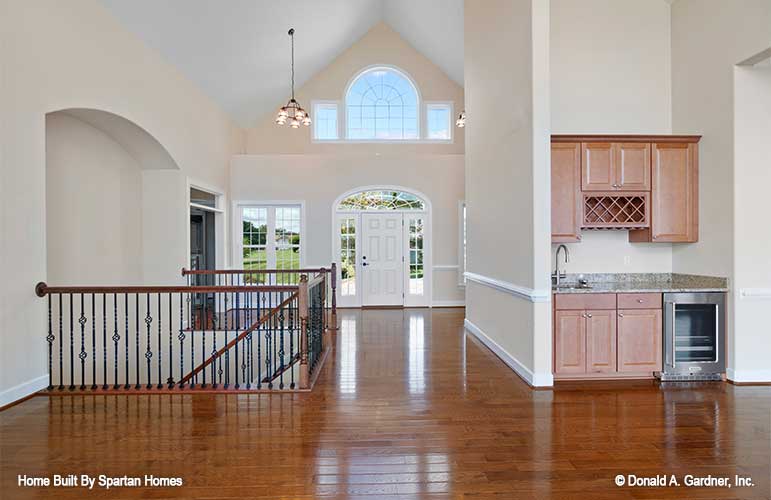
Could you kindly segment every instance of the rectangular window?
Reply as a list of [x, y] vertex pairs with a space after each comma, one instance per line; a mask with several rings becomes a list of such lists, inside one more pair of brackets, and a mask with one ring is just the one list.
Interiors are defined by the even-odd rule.
[[427, 140], [441, 140], [448, 141], [452, 139], [452, 129], [451, 125], [452, 113], [452, 106], [448, 103], [430, 103], [426, 105], [427, 123]]
[[319, 141], [334, 140], [339, 140], [338, 127], [338, 104], [335, 102], [316, 102], [313, 107], [314, 139]]
[[423, 246], [424, 240], [424, 226], [422, 218], [411, 218], [409, 221], [409, 291], [410, 295], [424, 295], [424, 250]]
[[[241, 206], [242, 245], [242, 264], [244, 270], [287, 269], [299, 269], [301, 265], [301, 207], [296, 205], [283, 205], [279, 206]], [[267, 283], [272, 282], [263, 274], [245, 275], [245, 281], [249, 283]], [[288, 284], [287, 279], [295, 280], [295, 275], [288, 275], [282, 280]]]

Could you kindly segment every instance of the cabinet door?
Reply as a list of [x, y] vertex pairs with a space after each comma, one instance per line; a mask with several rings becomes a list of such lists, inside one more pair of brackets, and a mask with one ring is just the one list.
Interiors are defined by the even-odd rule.
[[581, 218], [581, 143], [552, 143], [551, 148], [551, 192], [552, 242], [558, 243], [569, 242], [576, 242], [581, 240], [580, 230]]
[[618, 190], [627, 191], [649, 191], [651, 188], [651, 168], [650, 155], [651, 147], [649, 143], [618, 143], [614, 144], [615, 164], [615, 182]]
[[607, 191], [614, 190], [615, 178], [615, 156], [613, 153], [613, 147], [611, 143], [582, 143], [582, 191]]
[[697, 222], [698, 214], [698, 185], [697, 152], [695, 144], [679, 143], [653, 144], [651, 214], [651, 240], [655, 242], [695, 242], [698, 238]]
[[616, 371], [617, 358], [616, 353], [616, 311], [602, 310], [591, 310], [586, 312], [586, 373], [611, 373]]
[[584, 311], [556, 311], [555, 315], [554, 362], [554, 374], [576, 374], [585, 373], [586, 369], [586, 321]]
[[618, 372], [653, 372], [662, 370], [662, 319], [661, 310], [641, 310], [626, 309], [618, 311]]

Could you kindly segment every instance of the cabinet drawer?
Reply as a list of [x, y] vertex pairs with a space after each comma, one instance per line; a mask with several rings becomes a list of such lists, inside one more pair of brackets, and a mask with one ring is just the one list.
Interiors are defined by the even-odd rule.
[[590, 309], [599, 310], [612, 310], [616, 309], [616, 294], [604, 294], [582, 293], [574, 294], [555, 294], [555, 310], [586, 310]]
[[617, 296], [618, 309], [662, 309], [662, 293], [619, 293]]

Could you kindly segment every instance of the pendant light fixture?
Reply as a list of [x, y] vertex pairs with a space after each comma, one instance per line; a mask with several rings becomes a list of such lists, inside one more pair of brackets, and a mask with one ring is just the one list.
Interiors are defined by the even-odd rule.
[[292, 128], [299, 128], [300, 124], [307, 126], [311, 125], [311, 119], [308, 112], [303, 109], [295, 99], [294, 84], [295, 79], [294, 72], [294, 35], [295, 31], [293, 27], [288, 31], [291, 41], [291, 97], [287, 104], [280, 109], [276, 117], [275, 122], [279, 125], [283, 125], [287, 124]]
[[456, 121], [456, 126], [459, 128], [464, 128], [466, 124], [466, 113], [464, 109], [459, 115]]

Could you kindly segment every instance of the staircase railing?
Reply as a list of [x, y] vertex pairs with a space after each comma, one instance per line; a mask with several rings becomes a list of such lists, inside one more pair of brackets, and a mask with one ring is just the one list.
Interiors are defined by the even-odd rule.
[[48, 391], [55, 393], [160, 393], [199, 391], [212, 392], [252, 392], [286, 390], [309, 390], [318, 375], [328, 346], [324, 332], [327, 323], [323, 314], [327, 275], [321, 272], [311, 279], [302, 273], [297, 285], [129, 286], [75, 286], [51, 287], [41, 282], [36, 288], [36, 295], [47, 298]]
[[182, 276], [187, 277], [187, 285], [226, 285], [230, 286], [239, 285], [265, 285], [270, 286], [293, 285], [299, 284], [301, 275], [315, 276], [326, 275], [325, 288], [325, 304], [330, 312], [329, 322], [324, 324], [330, 329], [337, 330], [337, 304], [336, 300], [337, 278], [337, 264], [333, 262], [329, 268], [283, 269], [232, 269], [194, 270], [182, 269]]

